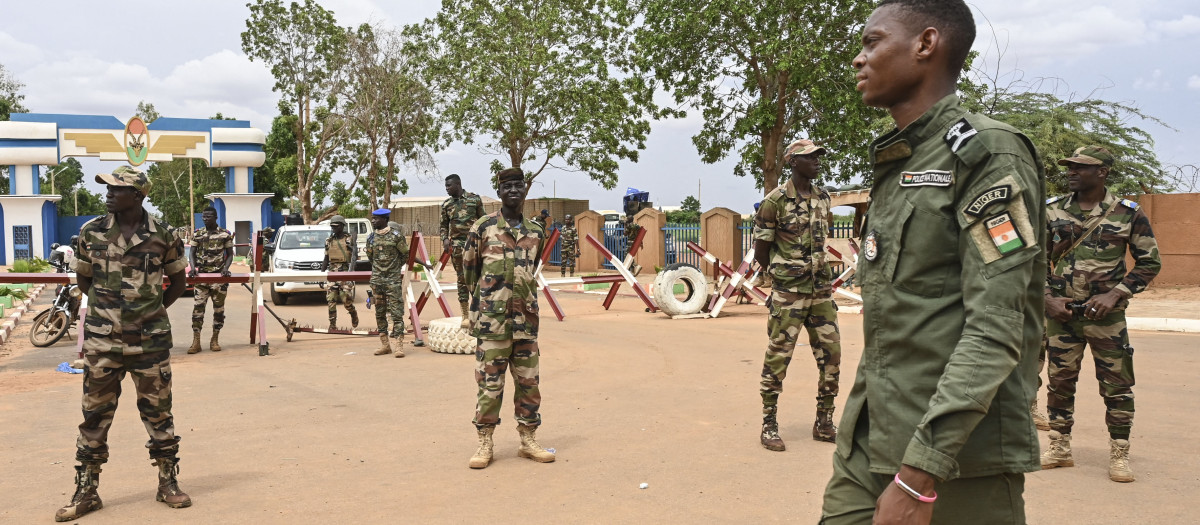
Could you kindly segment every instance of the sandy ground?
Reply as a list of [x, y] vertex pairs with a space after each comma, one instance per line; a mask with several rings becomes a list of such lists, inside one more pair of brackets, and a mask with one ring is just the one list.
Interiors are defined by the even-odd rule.
[[[760, 402], [757, 390], [765, 341], [765, 309], [752, 305], [729, 305], [720, 320], [677, 320], [644, 312], [639, 300], [622, 295], [606, 313], [599, 295], [559, 293], [568, 318], [561, 324], [546, 314], [542, 327], [543, 446], [557, 448], [558, 462], [541, 465], [515, 456], [518, 441], [508, 402], [497, 435], [497, 456], [491, 467], [476, 472], [465, 465], [475, 448], [473, 358], [409, 348], [408, 358], [372, 357], [376, 338], [300, 334], [289, 344], [273, 319], [269, 325], [272, 355], [262, 358], [248, 340], [249, 293], [232, 288], [222, 352], [187, 355], [191, 302], [187, 296], [171, 309], [177, 344], [173, 351], [176, 429], [181, 438], [181, 484], [196, 504], [176, 511], [154, 501], [155, 478], [144, 449], [146, 437], [135, 408], [130, 385], [110, 436], [112, 458], [103, 471], [100, 493], [106, 508], [84, 518], [83, 523], [462, 523], [675, 523], [816, 522], [834, 446], [810, 440], [816, 373], [806, 347], [799, 347], [781, 406], [781, 432], [789, 447], [785, 453], [769, 452], [759, 445]], [[1198, 336], [1136, 332], [1138, 416], [1132, 439], [1137, 483], [1117, 484], [1107, 481], [1107, 435], [1090, 363], [1084, 370], [1074, 444], [1077, 467], [1029, 474], [1026, 495], [1029, 523], [1195, 523], [1190, 504], [1200, 490], [1200, 457], [1185, 444], [1200, 426], [1190, 414], [1200, 403], [1200, 361], [1195, 352]], [[81, 376], [53, 372], [55, 365], [74, 358], [74, 344], [67, 340], [43, 350], [27, 345], [24, 321], [0, 363], [0, 523], [50, 522], [54, 510], [71, 498]], [[842, 314], [845, 392], [850, 387], [862, 348], [860, 316]], [[326, 322], [323, 301], [315, 297], [279, 309], [280, 314], [318, 325]]]

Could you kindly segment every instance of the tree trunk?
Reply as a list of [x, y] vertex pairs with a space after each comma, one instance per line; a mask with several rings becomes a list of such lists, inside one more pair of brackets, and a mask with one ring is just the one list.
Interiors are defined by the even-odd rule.
[[772, 130], [762, 135], [763, 144], [763, 162], [762, 164], [764, 197], [776, 188], [779, 184], [781, 170], [778, 162], [781, 133]]

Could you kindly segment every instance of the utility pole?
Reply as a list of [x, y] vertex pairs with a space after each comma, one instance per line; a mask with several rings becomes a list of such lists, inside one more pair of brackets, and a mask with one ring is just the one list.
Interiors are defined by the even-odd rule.
[[190, 231], [194, 232], [196, 228], [195, 229], [194, 196], [194, 184], [193, 165], [193, 161], [190, 157], [188, 160], [189, 164], [189, 217]]

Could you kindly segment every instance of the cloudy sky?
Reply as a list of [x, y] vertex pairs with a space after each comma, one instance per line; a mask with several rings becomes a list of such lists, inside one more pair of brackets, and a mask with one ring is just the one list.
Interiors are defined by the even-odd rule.
[[[0, 22], [0, 62], [24, 84], [25, 104], [33, 112], [111, 115], [123, 120], [132, 115], [139, 100], [151, 101], [164, 116], [206, 118], [220, 111], [268, 130], [278, 99], [267, 67], [247, 59], [239, 48], [248, 10], [242, 1], [133, 0], [118, 2], [70, 1], [9, 3]], [[1171, 165], [1200, 164], [1200, 57], [1200, 5], [1193, 0], [977, 0], [972, 3], [980, 29], [976, 48], [985, 53], [985, 63], [1027, 79], [1058, 78], [1058, 94], [1065, 98], [1095, 95], [1105, 99], [1130, 103], [1167, 122], [1174, 130], [1151, 123], [1138, 123], [1154, 134], [1160, 159]], [[650, 191], [655, 203], [675, 206], [686, 196], [699, 194], [704, 208], [723, 206], [746, 212], [760, 197], [751, 180], [732, 176], [732, 161], [709, 165], [700, 162], [689, 138], [700, 128], [697, 119], [656, 121], [640, 163], [624, 163], [618, 189], [607, 191], [579, 174], [547, 171], [530, 194], [591, 199], [592, 209], [617, 208], [627, 185]], [[435, 15], [441, 0], [374, 1], [370, 0], [320, 0], [344, 27], [370, 21], [397, 27]], [[483, 192], [491, 158], [473, 146], [456, 144], [436, 155], [442, 173], [460, 172], [468, 189]], [[441, 181], [422, 183], [410, 176], [410, 195], [442, 195]], [[103, 164], [91, 161], [87, 166], [101, 169]]]

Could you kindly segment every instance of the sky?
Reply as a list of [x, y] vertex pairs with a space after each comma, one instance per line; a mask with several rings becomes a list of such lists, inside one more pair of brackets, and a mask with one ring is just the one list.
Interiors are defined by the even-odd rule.
[[[132, 0], [119, 2], [71, 1], [9, 3], [0, 22], [0, 62], [23, 84], [24, 104], [31, 112], [110, 115], [124, 121], [133, 114], [139, 101], [152, 102], [163, 117], [206, 118], [220, 112], [268, 131], [280, 97], [272, 91], [274, 81], [265, 64], [250, 61], [241, 51], [240, 35], [249, 12], [243, 1]], [[1200, 165], [1200, 57], [1200, 4], [1192, 0], [978, 0], [970, 2], [980, 29], [975, 48], [983, 54], [981, 65], [1006, 73], [1005, 80], [1057, 79], [1059, 97], [1077, 99], [1090, 95], [1134, 105], [1166, 122], [1170, 128], [1147, 122], [1135, 123], [1152, 133], [1160, 160], [1169, 165]], [[687, 118], [656, 121], [639, 162], [622, 162], [618, 187], [607, 191], [582, 174], [547, 170], [535, 182], [530, 197], [550, 196], [589, 199], [592, 209], [617, 209], [627, 186], [649, 191], [656, 205], [678, 205], [686, 196], [699, 196], [703, 210], [720, 205], [745, 213], [762, 197], [751, 179], [733, 176], [733, 158], [712, 165], [701, 162], [691, 140], [701, 123], [695, 110]], [[369, 22], [398, 27], [434, 16], [441, 0], [320, 0], [343, 27]], [[454, 144], [435, 155], [441, 174], [459, 173], [467, 190], [490, 195], [488, 165], [493, 158], [474, 145]], [[423, 181], [411, 174], [409, 196], [443, 195], [441, 177]], [[98, 172], [116, 166], [85, 160], [85, 168]]]

